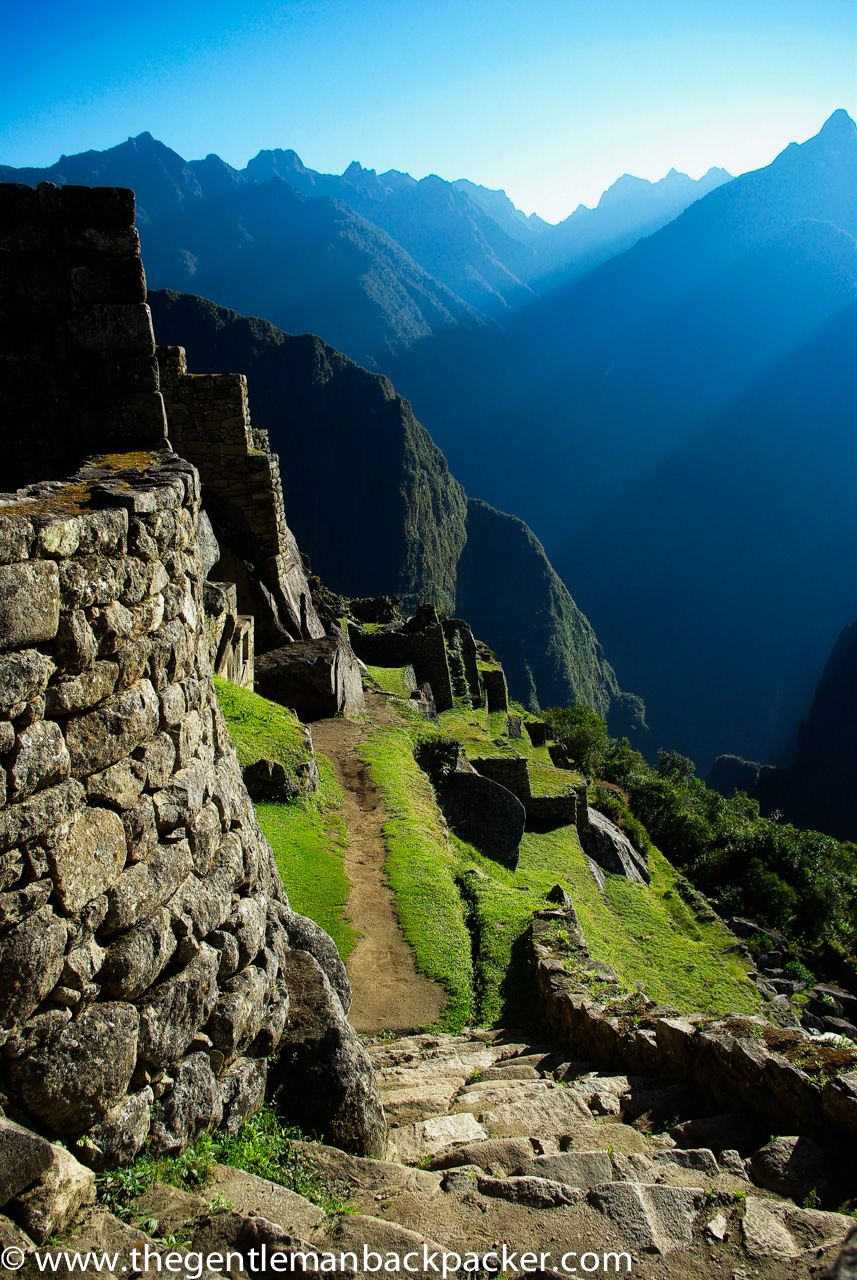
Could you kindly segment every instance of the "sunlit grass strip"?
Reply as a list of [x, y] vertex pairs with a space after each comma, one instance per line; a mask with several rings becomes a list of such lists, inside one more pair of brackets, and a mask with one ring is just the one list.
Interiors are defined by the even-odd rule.
[[369, 764], [373, 780], [383, 792], [391, 815], [383, 830], [387, 851], [386, 870], [396, 898], [397, 912], [406, 938], [413, 948], [418, 969], [428, 977], [440, 983], [450, 994], [439, 1023], [446, 1029], [456, 1031], [473, 1019], [473, 972], [469, 935], [465, 923], [462, 903], [455, 884], [456, 855], [448, 849], [443, 826], [428, 779], [414, 762], [412, 740], [407, 730], [376, 730], [361, 749], [361, 757]]
[[[345, 828], [338, 812], [343, 796], [330, 761], [319, 753], [317, 757], [321, 787], [316, 795], [301, 796], [286, 803], [260, 803], [255, 806], [261, 828], [271, 845], [292, 909], [310, 917], [331, 935], [344, 961], [356, 943], [357, 935], [345, 913], [349, 887], [341, 852], [347, 843]], [[281, 762], [288, 771], [311, 756], [302, 728], [293, 712], [252, 692], [215, 677], [218, 700], [243, 765], [264, 757]]]

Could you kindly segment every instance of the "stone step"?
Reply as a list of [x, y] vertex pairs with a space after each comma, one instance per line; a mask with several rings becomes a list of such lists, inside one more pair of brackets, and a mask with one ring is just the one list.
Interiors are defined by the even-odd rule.
[[418, 1164], [444, 1149], [458, 1144], [488, 1138], [488, 1132], [469, 1112], [438, 1117], [390, 1129], [386, 1159], [405, 1164]]

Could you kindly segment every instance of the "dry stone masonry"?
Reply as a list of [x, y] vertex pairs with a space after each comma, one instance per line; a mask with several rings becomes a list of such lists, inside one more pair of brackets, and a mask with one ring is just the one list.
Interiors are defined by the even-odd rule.
[[256, 643], [260, 652], [281, 646], [285, 640], [319, 639], [326, 633], [314, 610], [300, 553], [285, 517], [278, 459], [270, 450], [267, 433], [251, 427], [245, 375], [188, 375], [184, 349], [180, 347], [158, 347], [160, 383], [167, 409], [171, 444], [200, 470], [206, 508], [220, 541], [219, 575], [237, 583], [239, 608], [256, 619]]
[[21, 185], [0, 183], [0, 292], [4, 301], [0, 321], [0, 401], [5, 409], [3, 470], [5, 488], [70, 474], [83, 457], [98, 451], [156, 448], [166, 437], [164, 406], [158, 391], [158, 371], [137, 232], [134, 227], [134, 199], [132, 191], [40, 184], [37, 190]]
[[[0, 188], [0, 275], [5, 297], [29, 299], [2, 364], [4, 406], [21, 437], [10, 440], [12, 482], [50, 477], [0, 496], [0, 1096], [2, 1144], [14, 1127], [61, 1139], [96, 1170], [127, 1163], [148, 1139], [155, 1151], [178, 1151], [200, 1132], [220, 1126], [231, 1132], [262, 1103], [270, 1056], [295, 1038], [304, 1068], [283, 1103], [297, 1115], [332, 1054], [343, 1065], [338, 1091], [311, 1099], [328, 1135], [357, 1151], [380, 1151], [386, 1126], [367, 1057], [347, 1022], [349, 983], [333, 942], [316, 925], [291, 911], [271, 853], [257, 822], [214, 691], [212, 670], [252, 683], [253, 637], [231, 584], [205, 582], [222, 555], [201, 505], [200, 474], [164, 441], [165, 420], [129, 192]], [[274, 458], [264, 460], [270, 510], [281, 508]], [[287, 969], [302, 973], [301, 997], [292, 1002]], [[282, 529], [277, 524], [268, 559], [279, 562]], [[12, 1196], [19, 1221], [27, 1214], [0, 1179], [0, 1203]], [[102, 451], [84, 462], [80, 452], [93, 447]]]

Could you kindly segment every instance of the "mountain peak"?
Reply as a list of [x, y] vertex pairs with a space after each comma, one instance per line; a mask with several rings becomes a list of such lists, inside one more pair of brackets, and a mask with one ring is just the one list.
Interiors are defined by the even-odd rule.
[[818, 135], [830, 141], [852, 139], [857, 131], [857, 125], [844, 108], [840, 108], [833, 112], [824, 124]]

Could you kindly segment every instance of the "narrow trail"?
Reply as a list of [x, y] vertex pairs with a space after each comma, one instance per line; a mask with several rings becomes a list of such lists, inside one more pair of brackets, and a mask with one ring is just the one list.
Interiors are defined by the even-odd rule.
[[310, 726], [315, 747], [331, 760], [345, 795], [341, 812], [350, 840], [344, 855], [345, 868], [351, 887], [346, 909], [360, 935], [346, 967], [354, 995], [349, 1019], [356, 1031], [371, 1034], [386, 1030], [403, 1031], [435, 1022], [448, 996], [441, 986], [417, 972], [412, 951], [398, 923], [393, 893], [384, 870], [386, 852], [381, 831], [389, 815], [381, 792], [358, 754], [358, 747], [367, 739], [374, 723], [395, 726], [402, 722], [382, 694], [366, 693], [367, 709], [373, 723], [334, 718], [315, 722]]

